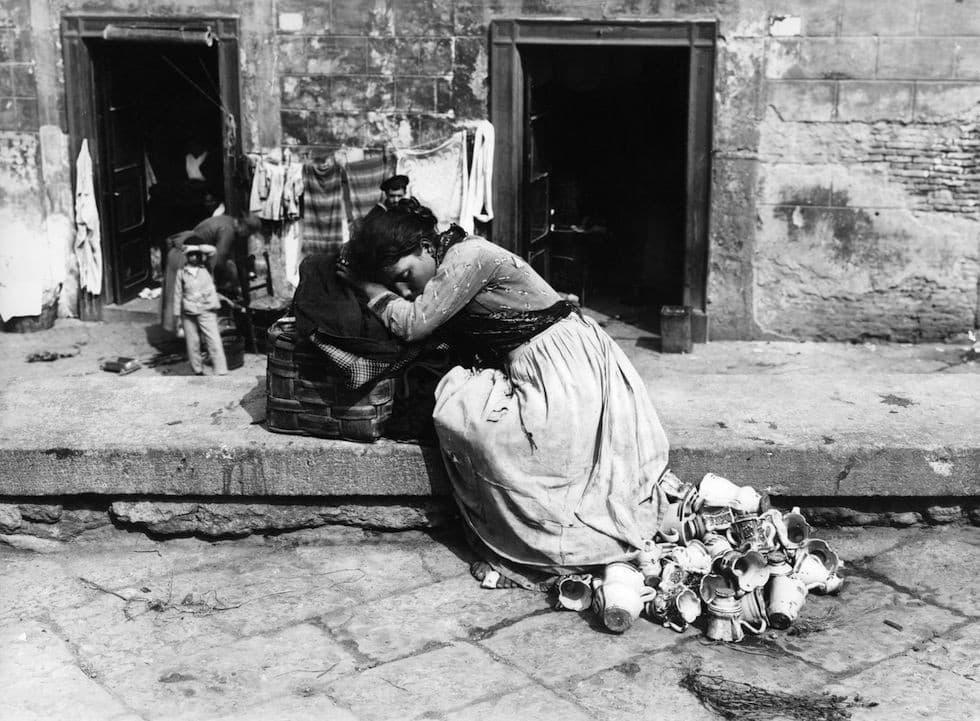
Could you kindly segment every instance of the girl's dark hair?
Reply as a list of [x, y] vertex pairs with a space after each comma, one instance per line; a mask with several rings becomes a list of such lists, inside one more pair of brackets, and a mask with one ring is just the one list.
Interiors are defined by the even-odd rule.
[[431, 210], [419, 204], [416, 199], [401, 199], [396, 205], [384, 212], [370, 215], [354, 226], [347, 251], [348, 262], [354, 272], [366, 278], [377, 278], [383, 269], [394, 264], [401, 258], [416, 251], [424, 241], [436, 242], [436, 218]]

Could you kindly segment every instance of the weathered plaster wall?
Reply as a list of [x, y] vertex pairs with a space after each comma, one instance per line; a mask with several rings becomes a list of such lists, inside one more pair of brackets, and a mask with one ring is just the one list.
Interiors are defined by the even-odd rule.
[[753, 246], [753, 317], [761, 332], [794, 337], [920, 339], [939, 338], [971, 328], [976, 321], [978, 275], [980, 271], [980, 5], [926, 0], [905, 3], [849, 2], [816, 4], [803, 11], [801, 36], [766, 38], [764, 60], [766, 102], [759, 123], [757, 206], [758, 228]]
[[[343, 147], [378, 152], [387, 144], [406, 146], [444, 137], [454, 125], [487, 116], [488, 26], [494, 18], [545, 16], [636, 19], [717, 18], [720, 34], [717, 54], [709, 280], [710, 333], [713, 338], [790, 337], [928, 339], [962, 331], [975, 324], [980, 233], [980, 120], [980, 2], [974, 0], [595, 0], [99, 0], [0, 0], [0, 129], [33, 137], [50, 162], [34, 172], [46, 203], [22, 215], [32, 223], [58, 205], [66, 164], [57, 158], [57, 128], [64, 132], [64, 94], [56, 27], [64, 10], [162, 15], [232, 13], [241, 16], [242, 139], [245, 151], [286, 145], [309, 157], [324, 157]], [[15, 202], [31, 205], [29, 191]], [[7, 188], [30, 181], [10, 179]]]

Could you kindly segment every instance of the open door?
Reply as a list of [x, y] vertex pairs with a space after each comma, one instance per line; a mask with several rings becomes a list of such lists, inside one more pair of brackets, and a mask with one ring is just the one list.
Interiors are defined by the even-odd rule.
[[135, 80], [126, 71], [127, 65], [116, 48], [106, 48], [98, 62], [100, 123], [103, 129], [106, 167], [102, 206], [105, 210], [104, 227], [108, 232], [109, 265], [117, 304], [135, 298], [151, 279], [150, 244], [146, 215], [146, 188], [142, 122], [136, 93], [131, 85]]

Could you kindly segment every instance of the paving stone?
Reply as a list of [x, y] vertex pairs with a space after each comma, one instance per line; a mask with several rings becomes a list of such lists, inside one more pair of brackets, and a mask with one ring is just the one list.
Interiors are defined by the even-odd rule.
[[296, 550], [297, 557], [303, 560], [313, 574], [322, 576], [322, 584], [331, 584], [340, 591], [362, 602], [420, 587], [438, 580], [431, 575], [422, 557], [421, 547], [391, 546], [365, 546], [355, 549], [300, 548]]
[[350, 552], [343, 548], [320, 549], [321, 565], [313, 568], [295, 551], [266, 554], [253, 554], [249, 557], [236, 558], [183, 573], [155, 575], [144, 580], [143, 585], [151, 590], [150, 595], [179, 603], [190, 593], [220, 601], [223, 606], [237, 606], [221, 613], [222, 622], [241, 636], [260, 633], [320, 615], [329, 609], [352, 605], [364, 595], [356, 591], [367, 573], [356, 567]]
[[706, 720], [719, 718], [704, 707], [694, 695], [679, 684], [687, 672], [693, 670], [773, 691], [792, 693], [818, 693], [822, 691], [829, 676], [803, 662], [747, 640], [739, 644], [704, 644], [701, 639], [689, 638], [674, 649], [638, 656], [603, 670], [587, 678], [573, 681], [564, 686], [596, 718], [612, 721], [635, 721], [638, 709], [670, 709], [672, 718]]
[[540, 686], [533, 686], [508, 694], [445, 715], [445, 721], [512, 721], [516, 719], [533, 719], [537, 721], [586, 721], [599, 717], [591, 715], [575, 704]]
[[63, 568], [60, 554], [41, 556], [0, 550], [0, 616], [1, 620], [22, 619], [36, 619], [50, 609], [76, 607], [87, 602], [83, 586]]
[[286, 719], [293, 721], [357, 721], [357, 717], [349, 711], [341, 708], [323, 696], [306, 696], [307, 691], [302, 688], [297, 691], [297, 698], [279, 697], [272, 701], [235, 711], [231, 714], [218, 717], [210, 716], [206, 721], [270, 721], [270, 719]]
[[848, 563], [880, 554], [916, 538], [920, 531], [887, 527], [868, 527], [814, 528], [811, 536], [825, 540], [845, 563], [844, 574]]
[[911, 658], [934, 667], [949, 671], [975, 683], [980, 682], [980, 657], [976, 652], [980, 644], [980, 623], [974, 622], [945, 634], [931, 638], [913, 647], [907, 655]]
[[548, 608], [546, 595], [519, 589], [483, 589], [467, 574], [409, 592], [384, 598], [365, 605], [341, 609], [321, 617], [318, 622], [335, 637], [354, 645], [359, 653], [375, 661], [390, 661], [438, 644], [448, 644], [460, 639], [478, 639], [492, 633], [494, 628], [518, 621], [528, 615]]
[[346, 708], [354, 709], [357, 716], [366, 721], [373, 719], [412, 718], [424, 714], [429, 716], [443, 713], [499, 697], [530, 684], [530, 678], [503, 661], [496, 659], [474, 645], [462, 643], [379, 666], [326, 685], [325, 693]]
[[868, 566], [870, 570], [885, 575], [893, 582], [912, 589], [924, 599], [975, 616], [980, 615], [980, 587], [965, 580], [980, 578], [980, 528], [970, 527], [959, 529], [941, 527], [928, 529], [914, 540], [875, 557]]
[[207, 648], [150, 664], [140, 683], [109, 684], [115, 693], [132, 707], [148, 717], [157, 717], [157, 709], [166, 708], [173, 718], [174, 712], [210, 719], [218, 715], [234, 714], [247, 710], [255, 703], [267, 702], [279, 697], [290, 697], [307, 686], [310, 679], [331, 679], [353, 669], [355, 660], [339, 645], [333, 642], [314, 626], [302, 624], [272, 634], [254, 636], [226, 645]]
[[0, 675], [4, 686], [2, 712], [4, 718], [20, 721], [70, 718], [74, 721], [140, 721], [140, 717], [134, 713], [108, 691], [84, 674], [75, 662], [70, 650], [54, 633], [38, 623], [20, 623], [6, 626], [0, 633], [0, 645], [3, 649], [0, 659]]
[[831, 687], [831, 692], [844, 696], [859, 696], [865, 703], [876, 703], [873, 707], [852, 708], [852, 721], [906, 719], [941, 719], [945, 721], [975, 721], [980, 700], [980, 689], [975, 682], [965, 684], [962, 677], [948, 671], [935, 668], [925, 663], [911, 662], [907, 656], [900, 656], [872, 667]]
[[574, 677], [588, 676], [600, 670], [628, 660], [640, 653], [655, 651], [678, 644], [688, 634], [679, 634], [640, 618], [625, 634], [608, 633], [590, 611], [580, 614], [567, 612], [556, 613], [532, 617], [502, 629], [480, 643], [488, 649], [540, 681], [552, 683]]
[[857, 669], [892, 656], [935, 634], [943, 632], [961, 621], [959, 617], [945, 610], [937, 608], [879, 582], [850, 576], [839, 597], [810, 595], [794, 626], [795, 632], [772, 632], [765, 635], [771, 643], [799, 658], [835, 673]]

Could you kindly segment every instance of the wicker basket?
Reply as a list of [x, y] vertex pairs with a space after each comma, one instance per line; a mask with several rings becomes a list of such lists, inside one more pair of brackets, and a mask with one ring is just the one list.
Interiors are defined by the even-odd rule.
[[372, 443], [381, 436], [394, 404], [395, 379], [384, 379], [356, 392], [344, 387], [343, 379], [332, 374], [322, 353], [311, 343], [297, 340], [293, 319], [285, 318], [274, 322], [268, 331], [267, 408], [267, 427], [274, 432], [308, 435]]

